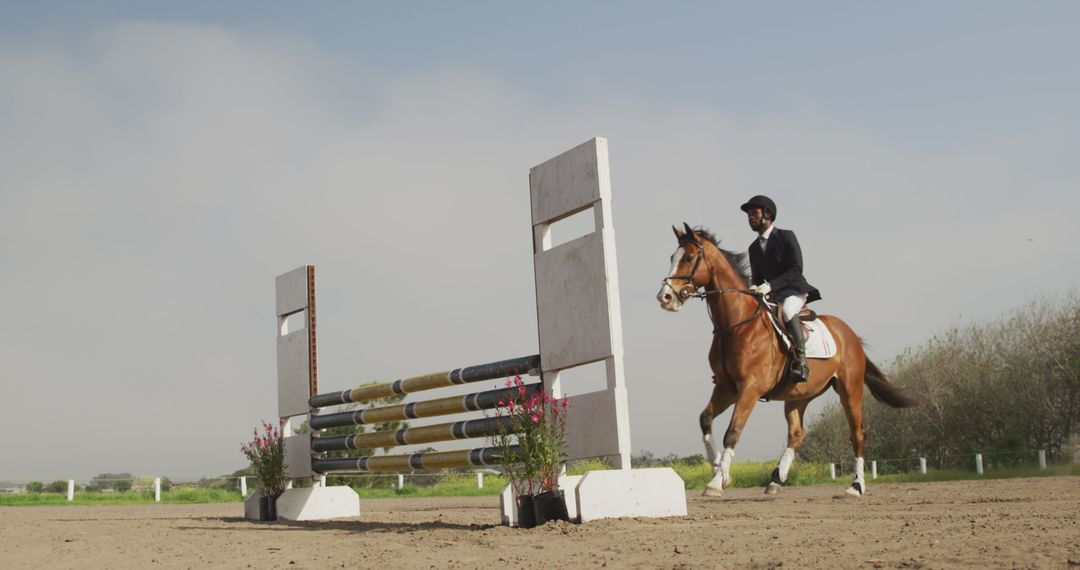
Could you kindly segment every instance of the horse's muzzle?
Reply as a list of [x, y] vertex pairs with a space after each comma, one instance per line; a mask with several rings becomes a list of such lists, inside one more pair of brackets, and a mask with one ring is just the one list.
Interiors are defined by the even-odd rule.
[[680, 292], [676, 293], [669, 283], [665, 282], [661, 288], [657, 295], [657, 299], [663, 309], [671, 311], [678, 311], [689, 294], [683, 295], [687, 288], [685, 287]]

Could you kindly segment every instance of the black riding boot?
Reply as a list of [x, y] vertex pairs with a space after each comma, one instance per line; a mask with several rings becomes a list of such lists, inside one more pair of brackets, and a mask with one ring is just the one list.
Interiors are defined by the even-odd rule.
[[809, 369], [806, 358], [805, 347], [806, 338], [802, 326], [801, 320], [797, 315], [790, 320], [786, 324], [794, 343], [797, 360], [792, 362], [791, 368], [797, 382], [804, 382], [808, 379], [809, 373]]

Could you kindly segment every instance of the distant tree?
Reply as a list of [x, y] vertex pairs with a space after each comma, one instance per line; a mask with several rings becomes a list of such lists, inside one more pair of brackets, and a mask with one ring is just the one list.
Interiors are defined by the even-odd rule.
[[235, 486], [235, 482], [223, 477], [204, 477], [206, 478], [201, 478], [194, 483], [195, 486], [199, 488], [218, 489], [230, 489]]
[[171, 490], [173, 486], [173, 482], [170, 478], [166, 476], [162, 476], [160, 479], [160, 488], [162, 492], [166, 492]]
[[[800, 458], [811, 461], [828, 462], [834, 462], [846, 459], [850, 460], [853, 452], [847, 420], [838, 402], [829, 404], [820, 414], [808, 422], [810, 426], [799, 453]], [[871, 434], [876, 437], [878, 433]]]
[[119, 481], [115, 481], [113, 485], [113, 489], [118, 492], [126, 492], [131, 490], [133, 484], [131, 480], [121, 480]]
[[37, 481], [32, 481], [26, 485], [26, 491], [30, 493], [41, 493], [45, 491], [45, 486], [43, 482]]
[[85, 488], [89, 491], [120, 490], [117, 485], [126, 483], [126, 489], [130, 490], [132, 484], [135, 478], [131, 473], [102, 473], [92, 478]]
[[68, 488], [68, 481], [61, 480], [57, 480], [50, 483], [46, 486], [45, 491], [52, 493], [66, 493]]
[[[253, 478], [257, 476], [256, 469], [251, 465], [218, 477], [200, 479], [196, 484], [197, 487], [208, 488], [215, 488], [239, 492], [240, 488], [239, 483], [239, 477], [248, 477], [248, 484], [250, 489], [254, 482]], [[298, 486], [303, 487], [302, 482], [298, 482]]]
[[697, 465], [705, 462], [706, 460], [705, 456], [701, 453], [698, 453], [683, 457], [677, 461], [690, 465]]
[[655, 456], [655, 454], [647, 450], [642, 450], [637, 454], [631, 456], [631, 463], [634, 467], [645, 468], [653, 467], [659, 464]]
[[[890, 368], [890, 380], [921, 399], [922, 406], [906, 410], [892, 410], [868, 397], [864, 402], [864, 418], [868, 433], [867, 457], [896, 458], [923, 456], [942, 466], [970, 460], [971, 453], [1045, 449], [1051, 458], [1066, 456], [1068, 438], [1080, 432], [1080, 297], [1074, 295], [1059, 303], [1037, 301], [994, 321], [954, 329], [900, 355]], [[800, 453], [803, 459], [823, 461], [850, 460], [851, 446], [841, 444], [848, 439], [847, 422], [839, 406], [830, 406], [809, 427], [806, 442]]]
[[248, 465], [247, 467], [237, 470], [225, 476], [226, 477], [240, 477], [242, 476], [253, 477], [257, 474], [255, 469], [252, 465]]
[[637, 454], [631, 456], [631, 462], [634, 468], [667, 467], [678, 464], [697, 465], [705, 462], [705, 457], [700, 453], [682, 457], [673, 452], [661, 458], [657, 458], [654, 453], [647, 450], [642, 450]]

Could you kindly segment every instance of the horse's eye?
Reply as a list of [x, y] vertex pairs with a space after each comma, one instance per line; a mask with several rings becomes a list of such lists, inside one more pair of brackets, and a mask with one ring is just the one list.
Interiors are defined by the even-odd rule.
[[687, 263], [691, 261], [691, 256], [687, 254], [687, 255], [684, 256], [682, 260], [685, 263]]

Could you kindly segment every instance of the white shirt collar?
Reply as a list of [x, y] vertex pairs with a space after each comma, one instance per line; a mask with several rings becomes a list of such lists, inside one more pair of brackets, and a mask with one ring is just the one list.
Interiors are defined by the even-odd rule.
[[768, 229], [760, 235], [760, 238], [765, 238], [763, 239], [767, 240], [770, 238], [771, 234], [775, 228], [775, 225], [770, 225]]

